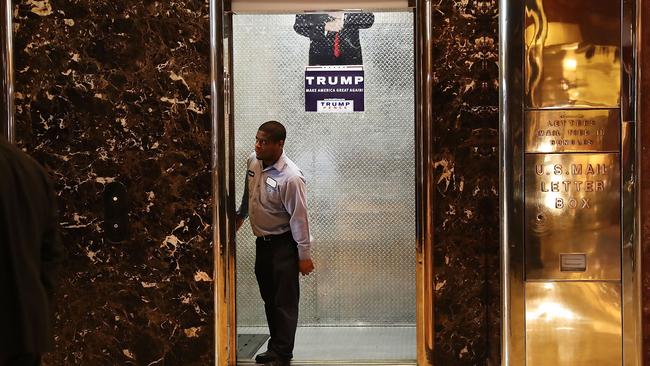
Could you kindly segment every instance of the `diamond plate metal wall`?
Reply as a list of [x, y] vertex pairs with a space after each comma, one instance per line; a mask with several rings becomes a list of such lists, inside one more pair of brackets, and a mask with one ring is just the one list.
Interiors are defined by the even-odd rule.
[[[317, 271], [301, 280], [300, 325], [415, 324], [414, 84], [413, 35], [413, 14], [406, 12], [375, 13], [375, 22], [371, 28], [360, 30], [366, 80], [366, 112], [349, 114], [319, 114], [304, 112], [304, 68], [308, 63], [309, 40], [293, 31], [294, 15], [235, 15], [233, 27], [234, 84], [237, 194], [240, 198], [243, 187], [246, 157], [252, 152], [255, 133], [260, 124], [273, 118], [287, 126], [286, 153], [301, 168], [307, 179], [308, 202], [312, 234], [315, 239], [313, 254]], [[238, 326], [266, 325], [263, 308], [254, 276], [254, 238], [247, 222], [237, 235], [237, 290]]]

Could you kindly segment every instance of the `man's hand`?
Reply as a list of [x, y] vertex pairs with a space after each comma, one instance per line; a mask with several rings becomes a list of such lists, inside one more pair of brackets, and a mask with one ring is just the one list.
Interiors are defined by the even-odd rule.
[[243, 224], [244, 220], [244, 218], [238, 215], [236, 217], [236, 231], [238, 231]]
[[299, 260], [299, 270], [302, 275], [307, 275], [313, 271], [314, 269], [314, 265], [311, 259], [307, 259], [303, 260]]
[[342, 29], [344, 24], [342, 19], [339, 18], [325, 23], [325, 25], [324, 30], [328, 32], [338, 32]]

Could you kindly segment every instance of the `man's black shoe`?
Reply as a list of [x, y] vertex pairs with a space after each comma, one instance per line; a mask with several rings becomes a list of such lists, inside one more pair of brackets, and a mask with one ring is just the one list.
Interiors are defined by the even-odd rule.
[[264, 364], [272, 361], [278, 358], [276, 354], [274, 352], [270, 351], [266, 351], [257, 355], [255, 358], [256, 363], [260, 363]]
[[285, 358], [277, 358], [264, 364], [264, 366], [290, 366], [290, 360]]

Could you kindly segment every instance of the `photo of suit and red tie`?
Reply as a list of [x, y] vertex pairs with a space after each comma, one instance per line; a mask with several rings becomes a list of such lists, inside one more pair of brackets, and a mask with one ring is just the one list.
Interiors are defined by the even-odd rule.
[[296, 15], [294, 29], [297, 33], [310, 39], [309, 66], [326, 65], [363, 65], [361, 46], [359, 36], [359, 29], [368, 29], [374, 24], [374, 13], [355, 13], [333, 12], [334, 13], [300, 14]]

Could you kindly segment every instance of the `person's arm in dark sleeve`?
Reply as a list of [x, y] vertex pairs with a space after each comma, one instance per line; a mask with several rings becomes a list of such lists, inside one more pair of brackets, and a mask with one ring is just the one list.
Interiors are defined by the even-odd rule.
[[312, 14], [297, 14], [295, 20], [294, 26], [294, 30], [299, 34], [303, 36], [308, 37], [311, 39], [316, 38], [320, 38], [324, 37], [324, 28], [325, 24], [320, 22], [316, 24], [316, 17]]
[[51, 300], [58, 282], [58, 275], [64, 256], [64, 249], [61, 240], [59, 230], [58, 212], [56, 201], [56, 195], [52, 187], [50, 182], [46, 179], [45, 187], [46, 186], [48, 201], [48, 211], [46, 223], [42, 238], [41, 253], [42, 262], [41, 279], [44, 287]]
[[371, 27], [374, 23], [374, 13], [346, 13], [344, 19], [344, 27], [355, 27], [359, 29], [366, 29]]

